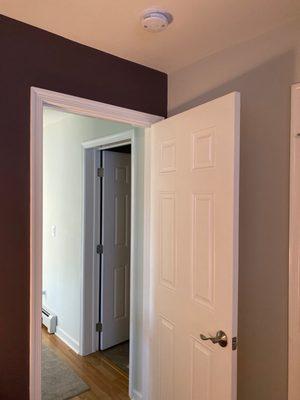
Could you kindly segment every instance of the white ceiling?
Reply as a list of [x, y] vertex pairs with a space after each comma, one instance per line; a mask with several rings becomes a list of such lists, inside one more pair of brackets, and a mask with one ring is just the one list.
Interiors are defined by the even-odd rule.
[[[300, 15], [300, 0], [162, 0], [156, 4], [148, 0], [0, 0], [0, 13], [87, 45], [165, 72], [172, 72], [191, 64], [211, 54], [237, 43], [248, 40], [277, 27]], [[174, 15], [174, 21], [167, 31], [159, 33], [144, 32], [140, 24], [140, 16], [143, 10], [156, 5], [166, 9]]]

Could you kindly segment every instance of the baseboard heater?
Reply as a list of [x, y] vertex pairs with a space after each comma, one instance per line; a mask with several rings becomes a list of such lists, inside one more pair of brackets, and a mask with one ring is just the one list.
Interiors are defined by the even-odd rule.
[[48, 333], [53, 334], [56, 332], [57, 318], [57, 316], [48, 310], [44, 308], [42, 308], [42, 324], [47, 328], [48, 332]]

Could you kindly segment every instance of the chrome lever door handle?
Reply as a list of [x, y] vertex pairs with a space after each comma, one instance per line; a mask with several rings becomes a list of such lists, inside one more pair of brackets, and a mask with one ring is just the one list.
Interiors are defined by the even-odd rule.
[[221, 330], [219, 331], [218, 331], [215, 337], [208, 337], [202, 334], [200, 334], [200, 338], [205, 341], [209, 340], [214, 344], [218, 344], [222, 347], [226, 347], [228, 343], [228, 338], [226, 334], [226, 333]]

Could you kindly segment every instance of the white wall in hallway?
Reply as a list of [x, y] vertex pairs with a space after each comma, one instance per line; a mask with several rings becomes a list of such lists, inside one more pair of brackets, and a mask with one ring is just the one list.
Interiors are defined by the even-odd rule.
[[[233, 91], [239, 91], [241, 95], [241, 142], [240, 165], [240, 239], [239, 271], [239, 324], [238, 379], [238, 400], [287, 400], [288, 392], [288, 298], [289, 232], [289, 188], [290, 94], [290, 84], [300, 81], [300, 18], [291, 22], [261, 36], [223, 50], [169, 75], [169, 114], [173, 115]], [[276, 336], [270, 335], [267, 341], [258, 339], [262, 332], [276, 332]]]

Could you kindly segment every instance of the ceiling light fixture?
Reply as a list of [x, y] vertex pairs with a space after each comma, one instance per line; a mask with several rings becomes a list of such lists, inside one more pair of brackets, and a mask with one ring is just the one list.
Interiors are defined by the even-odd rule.
[[153, 32], [159, 32], [165, 30], [168, 26], [173, 20], [173, 16], [168, 12], [164, 10], [156, 9], [147, 9], [149, 10], [145, 10], [142, 16], [141, 21], [143, 28], [148, 31]]

